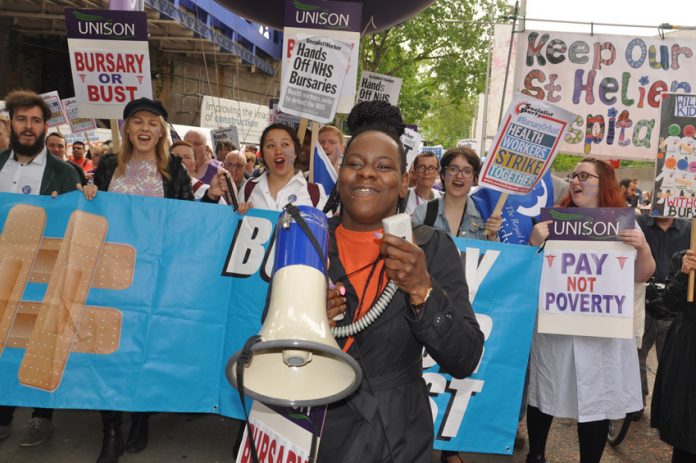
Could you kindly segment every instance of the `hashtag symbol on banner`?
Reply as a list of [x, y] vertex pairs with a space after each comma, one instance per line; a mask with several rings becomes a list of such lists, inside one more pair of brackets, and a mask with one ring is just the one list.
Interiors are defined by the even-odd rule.
[[[0, 239], [0, 356], [6, 347], [24, 348], [25, 352], [19, 368], [19, 383], [51, 392], [57, 389], [63, 377], [70, 353], [111, 354], [117, 350], [120, 343], [122, 316], [120, 311], [114, 308], [85, 306], [90, 288], [122, 290], [132, 285], [136, 252], [132, 246], [105, 242], [108, 224], [105, 217], [77, 210], [72, 213], [63, 239], [43, 237], [47, 213], [40, 206], [16, 205], [9, 211]], [[42, 302], [22, 301], [22, 297], [28, 283], [47, 283], [47, 288]]]

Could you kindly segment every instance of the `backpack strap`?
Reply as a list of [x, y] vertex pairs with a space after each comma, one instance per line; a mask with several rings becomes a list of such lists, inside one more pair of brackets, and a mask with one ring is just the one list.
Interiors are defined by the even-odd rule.
[[308, 182], [307, 185], [307, 189], [311, 199], [313, 206], [316, 207], [319, 202], [320, 198], [320, 191], [318, 185], [314, 183]]
[[436, 198], [428, 201], [427, 205], [426, 213], [423, 224], [430, 226], [433, 226], [436, 220], [439, 207], [439, 198]]
[[251, 194], [257, 183], [251, 180], [253, 179], [249, 179], [246, 183], [244, 187], [244, 199], [247, 203], [249, 200], [249, 198]]

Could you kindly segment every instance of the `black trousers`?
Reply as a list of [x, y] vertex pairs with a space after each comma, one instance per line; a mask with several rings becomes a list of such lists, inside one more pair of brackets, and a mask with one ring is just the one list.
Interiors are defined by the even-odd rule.
[[[123, 411], [113, 411], [101, 410], [102, 418], [102, 422], [105, 429], [109, 427], [120, 426], [122, 423], [123, 415]], [[131, 417], [132, 421], [137, 421], [143, 419], [149, 418], [149, 416], [153, 414], [150, 412], [131, 412]]]
[[[580, 463], [599, 463], [606, 443], [609, 424], [609, 420], [601, 420], [590, 422], [578, 423], [577, 427], [578, 431], [580, 451]], [[536, 456], [544, 456], [546, 443], [549, 431], [552, 423], [553, 417], [542, 412], [537, 408], [532, 406], [527, 406], [527, 423], [529, 439], [529, 455], [533, 457]]]
[[[6, 426], [10, 425], [13, 419], [13, 414], [16, 408], [17, 407], [11, 406], [0, 406], [0, 426]], [[51, 420], [53, 416], [54, 409], [39, 408], [34, 408], [32, 414], [32, 418], [38, 417], [45, 418]]]

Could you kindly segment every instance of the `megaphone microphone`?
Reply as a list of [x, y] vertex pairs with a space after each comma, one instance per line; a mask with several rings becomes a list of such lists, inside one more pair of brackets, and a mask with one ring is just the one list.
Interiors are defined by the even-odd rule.
[[268, 313], [258, 336], [229, 359], [226, 370], [228, 381], [247, 395], [262, 403], [285, 407], [298, 407], [324, 405], [343, 399], [357, 389], [362, 379], [362, 371], [354, 358], [340, 349], [331, 331], [326, 311], [327, 283], [325, 266], [328, 244], [328, 224], [326, 216], [314, 207], [289, 205], [281, 216], [276, 227], [275, 256]]

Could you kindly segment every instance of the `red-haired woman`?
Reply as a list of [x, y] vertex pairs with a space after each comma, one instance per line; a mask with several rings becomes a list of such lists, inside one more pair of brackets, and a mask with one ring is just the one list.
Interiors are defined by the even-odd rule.
[[[599, 462], [604, 449], [610, 420], [623, 418], [626, 414], [643, 408], [636, 344], [634, 339], [621, 339], [535, 333], [530, 359], [527, 419], [529, 439], [529, 452], [526, 462], [544, 462], [546, 440], [554, 416], [577, 419], [580, 448], [580, 459], [582, 463]], [[561, 207], [625, 207], [625, 201], [620, 193], [613, 168], [607, 162], [591, 157], [580, 161], [571, 175], [569, 195], [561, 201]], [[636, 248], [635, 283], [646, 282], [654, 272], [655, 264], [649, 247], [640, 229], [637, 225], [634, 229], [621, 231], [619, 236], [622, 242]], [[549, 235], [549, 220], [535, 225], [529, 244], [540, 246]]]

